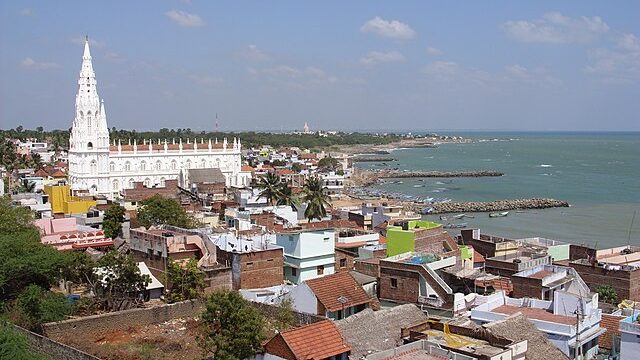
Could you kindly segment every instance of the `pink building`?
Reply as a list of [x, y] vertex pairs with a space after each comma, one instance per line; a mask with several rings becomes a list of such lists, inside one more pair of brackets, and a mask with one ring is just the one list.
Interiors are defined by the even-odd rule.
[[76, 218], [62, 218], [58, 219], [50, 218], [35, 219], [35, 225], [40, 229], [42, 242], [52, 246], [61, 251], [85, 249], [89, 247], [96, 248], [113, 246], [113, 240], [109, 238], [105, 237], [103, 230], [91, 228], [91, 227], [76, 225]]

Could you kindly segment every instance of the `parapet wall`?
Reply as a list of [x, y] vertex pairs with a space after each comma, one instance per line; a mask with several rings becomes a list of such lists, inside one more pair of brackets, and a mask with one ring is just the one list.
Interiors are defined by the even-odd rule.
[[49, 323], [42, 325], [44, 335], [54, 340], [66, 343], [70, 343], [70, 339], [92, 339], [99, 335], [115, 331], [128, 329], [130, 327], [135, 327], [161, 323], [172, 319], [193, 316], [202, 311], [203, 306], [203, 302], [199, 300], [182, 302], [149, 308], [141, 308], [90, 316], [57, 322]]
[[77, 360], [99, 360], [99, 358], [72, 347], [66, 345], [53, 340], [20, 327], [14, 325], [14, 327], [17, 331], [26, 336], [31, 351], [41, 354], [47, 355], [52, 359]]

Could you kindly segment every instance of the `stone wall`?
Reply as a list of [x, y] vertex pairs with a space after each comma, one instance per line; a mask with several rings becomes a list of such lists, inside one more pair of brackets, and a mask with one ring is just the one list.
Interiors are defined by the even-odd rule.
[[202, 310], [203, 305], [202, 301], [188, 301], [149, 308], [141, 308], [84, 317], [77, 319], [66, 320], [58, 322], [43, 324], [43, 332], [45, 336], [57, 341], [63, 341], [68, 344], [73, 344], [75, 339], [93, 339], [102, 334], [119, 330], [123, 330], [132, 327], [142, 326], [161, 323], [175, 318], [190, 317], [200, 313]]
[[69, 346], [32, 332], [18, 326], [14, 326], [16, 330], [24, 335], [28, 339], [30, 350], [36, 353], [48, 355], [51, 359], [60, 360], [98, 360], [100, 359], [75, 348]]
[[[313, 314], [304, 313], [293, 311], [296, 321], [297, 326], [315, 323], [319, 321], [325, 320], [327, 318]], [[273, 318], [277, 317], [277, 313], [280, 308], [277, 306], [254, 302], [250, 303], [259, 310], [264, 316], [269, 318]]]
[[597, 287], [608, 285], [614, 288], [617, 294], [619, 300], [629, 299], [635, 301], [640, 301], [640, 269], [632, 271], [606, 269], [603, 267], [587, 265], [574, 262], [570, 262], [569, 266], [575, 269], [592, 291], [595, 291]]
[[344, 271], [350, 271], [354, 269], [354, 260], [356, 255], [348, 251], [342, 249], [336, 248], [335, 251], [335, 272]]
[[[398, 270], [381, 266], [380, 269], [379, 291], [381, 300], [389, 300], [402, 303], [417, 303], [419, 294], [420, 281], [419, 279], [420, 275], [414, 272]], [[395, 279], [395, 288], [392, 284], [392, 279]]]

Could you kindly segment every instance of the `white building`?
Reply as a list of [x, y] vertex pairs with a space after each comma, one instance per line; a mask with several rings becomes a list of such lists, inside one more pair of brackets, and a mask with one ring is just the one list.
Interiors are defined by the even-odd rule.
[[299, 284], [303, 281], [335, 273], [335, 232], [332, 230], [309, 230], [307, 231], [285, 232], [276, 234], [276, 244], [284, 248], [284, 254], [285, 258], [284, 271], [285, 278], [295, 284]]
[[640, 312], [633, 310], [633, 314], [622, 320], [619, 325], [620, 335], [620, 360], [628, 360], [637, 359], [640, 352]]
[[83, 60], [78, 82], [78, 92], [76, 96], [75, 117], [71, 131], [69, 157], [69, 180], [73, 194], [86, 193], [93, 195], [103, 195], [109, 198], [117, 197], [121, 189], [132, 188], [134, 182], [143, 182], [146, 186], [163, 185], [166, 180], [177, 178], [181, 169], [202, 168], [220, 168], [226, 179], [226, 186], [240, 186], [248, 183], [241, 171], [241, 142], [234, 138], [232, 143], [225, 139], [221, 142], [201, 139], [186, 142], [171, 140], [146, 140], [140, 145], [135, 140], [126, 144], [117, 143], [110, 144], [104, 101], [98, 97], [97, 84], [92, 64], [88, 40], [84, 48]]

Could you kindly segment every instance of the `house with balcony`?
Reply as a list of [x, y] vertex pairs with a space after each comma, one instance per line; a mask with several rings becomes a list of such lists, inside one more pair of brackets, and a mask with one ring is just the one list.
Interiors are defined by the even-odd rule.
[[458, 251], [458, 246], [456, 242], [440, 224], [427, 221], [417, 220], [398, 222], [386, 227], [387, 252], [387, 256], [394, 256], [409, 252], [421, 252], [439, 254], [455, 255]]
[[307, 280], [335, 273], [335, 231], [332, 229], [312, 229], [308, 230], [300, 229], [294, 230], [286, 230], [276, 234], [276, 244], [284, 249], [284, 273], [285, 279], [295, 284], [299, 284]]
[[619, 325], [620, 335], [620, 360], [630, 360], [637, 359], [640, 354], [640, 310], [636, 310], [629, 316], [620, 321]]
[[57, 219], [51, 218], [45, 218], [37, 219], [33, 222], [40, 230], [42, 243], [52, 246], [61, 251], [76, 250], [84, 250], [90, 247], [96, 249], [108, 249], [113, 247], [114, 243], [112, 239], [105, 236], [103, 230], [77, 224], [75, 217]]
[[520, 313], [527, 317], [556, 347], [571, 359], [585, 360], [594, 358], [598, 351], [598, 339], [606, 330], [600, 326], [602, 311], [598, 306], [598, 295], [581, 296], [560, 290], [555, 290], [553, 301], [528, 298], [515, 299], [507, 296], [501, 291], [488, 296], [477, 295], [471, 309], [471, 320], [481, 325], [503, 320], [516, 313]]
[[372, 299], [364, 290], [353, 277], [350, 272], [341, 272], [318, 278], [308, 280], [303, 282], [282, 297], [291, 301], [294, 309], [300, 312], [313, 314], [325, 317], [334, 320], [338, 320], [346, 318], [359, 312], [369, 307]]
[[334, 196], [342, 194], [344, 190], [344, 183], [345, 179], [344, 175], [340, 175], [332, 171], [331, 172], [325, 173], [320, 174], [320, 179], [322, 182], [325, 193], [330, 196]]
[[419, 253], [409, 252], [379, 260], [379, 285], [380, 300], [398, 303], [413, 303], [429, 307], [448, 310], [455, 314], [464, 309], [464, 303], [463, 294], [454, 292], [436, 271], [456, 265], [456, 256], [445, 257], [432, 253]]

